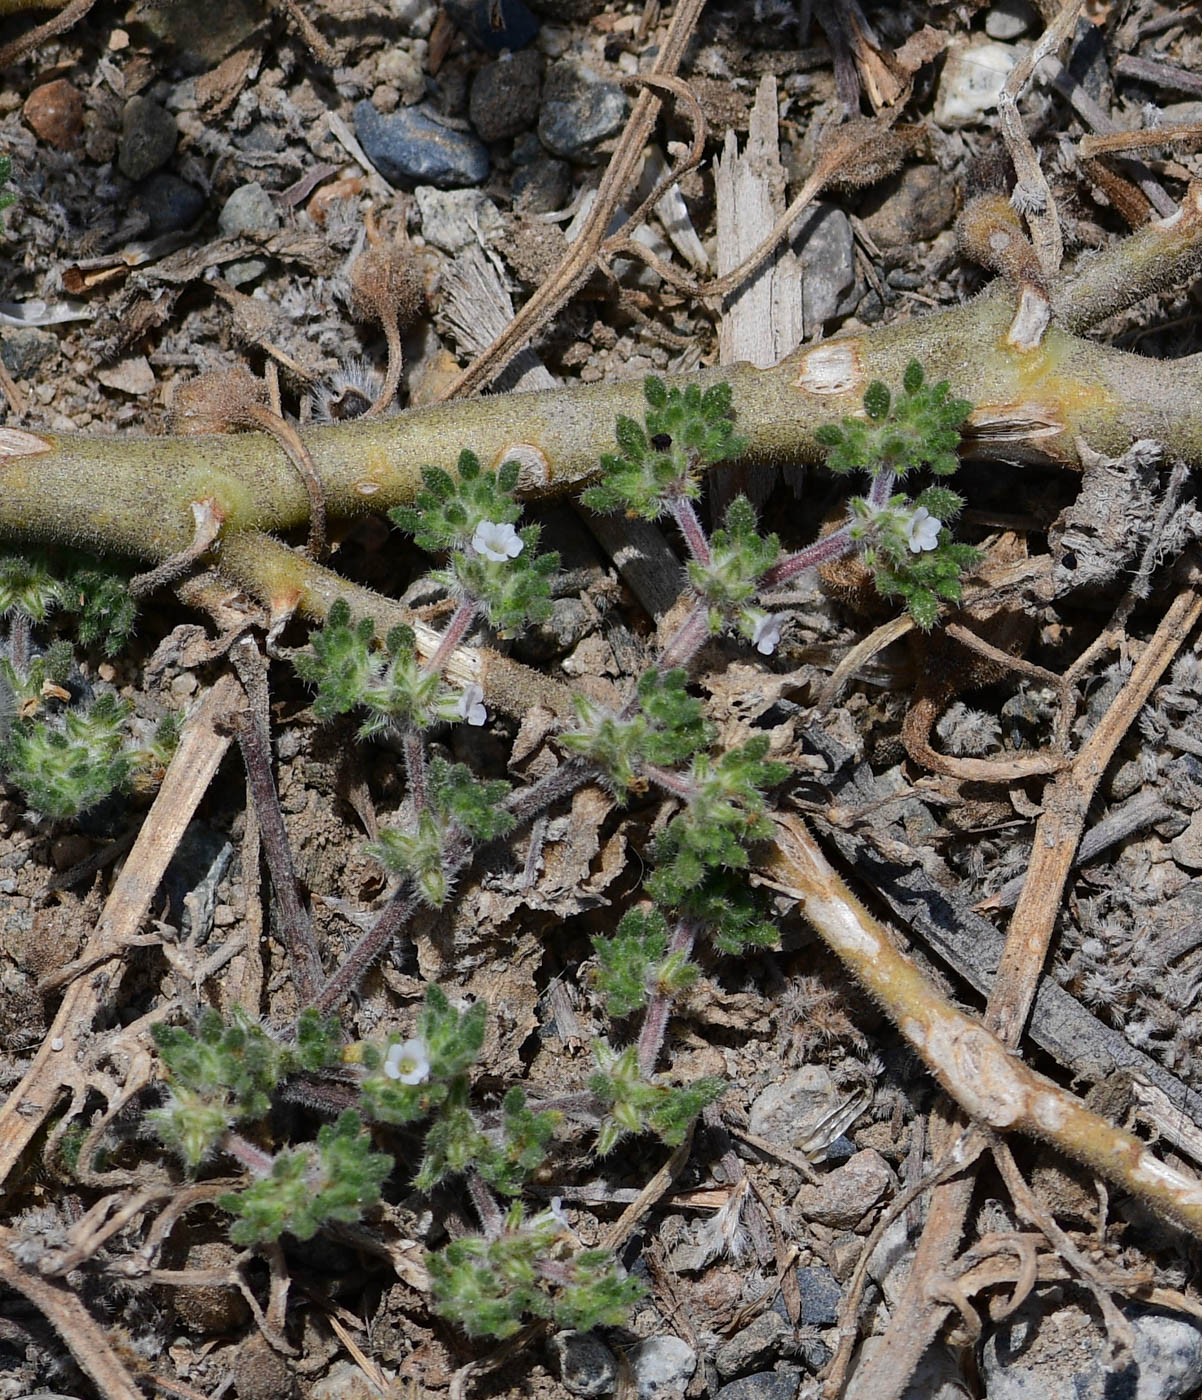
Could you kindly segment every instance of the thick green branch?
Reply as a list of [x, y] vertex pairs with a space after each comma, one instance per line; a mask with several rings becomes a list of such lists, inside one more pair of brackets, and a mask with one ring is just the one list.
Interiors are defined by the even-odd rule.
[[[1202, 462], [1202, 366], [1188, 360], [1172, 367], [1071, 336], [1053, 325], [1036, 348], [1019, 352], [1006, 341], [1014, 300], [1003, 287], [963, 307], [802, 350], [772, 369], [714, 368], [688, 377], [703, 386], [725, 379], [733, 385], [739, 432], [749, 440], [744, 460], [775, 465], [820, 460], [815, 429], [859, 409], [868, 382], [899, 383], [909, 360], [919, 359], [932, 379], [949, 379], [953, 393], [977, 405], [968, 426], [969, 450], [1079, 467], [1079, 441], [1115, 457], [1140, 438], [1155, 438], [1185, 461]], [[210, 501], [227, 537], [242, 531], [286, 531], [308, 525], [308, 497], [289, 460], [273, 440], [256, 434], [148, 439], [64, 435], [0, 428], [0, 535], [18, 539], [56, 541], [158, 561], [184, 550], [194, 536], [193, 502]], [[471, 448], [488, 468], [511, 456], [522, 464], [520, 489], [528, 496], [561, 494], [592, 476], [601, 453], [612, 449], [616, 414], [642, 415], [642, 384], [632, 381], [447, 403], [388, 418], [312, 429], [302, 434], [322, 484], [331, 517], [346, 517], [411, 501], [425, 464], [453, 470], [461, 448]], [[1104, 304], [1094, 295], [1086, 321]]]

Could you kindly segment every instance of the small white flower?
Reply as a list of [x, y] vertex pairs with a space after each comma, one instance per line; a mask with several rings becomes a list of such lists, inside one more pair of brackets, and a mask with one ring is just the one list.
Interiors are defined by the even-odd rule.
[[565, 1229], [571, 1229], [571, 1225], [563, 1205], [563, 1197], [554, 1195], [551, 1199], [548, 1213]]
[[772, 614], [763, 614], [756, 619], [751, 639], [753, 644], [760, 653], [765, 656], [773, 654], [780, 641], [782, 624], [780, 616]]
[[938, 518], [931, 516], [927, 508], [919, 506], [915, 510], [910, 518], [908, 530], [908, 542], [911, 551], [915, 553], [935, 550], [938, 546], [938, 536], [943, 524]]
[[411, 1085], [425, 1082], [429, 1078], [430, 1066], [427, 1046], [419, 1039], [410, 1039], [400, 1043], [395, 1043], [390, 1046], [383, 1065], [385, 1075], [402, 1083]]
[[454, 706], [455, 716], [466, 721], [470, 726], [481, 727], [487, 722], [488, 712], [483, 703], [484, 695], [483, 687], [471, 682], [465, 688]]
[[500, 523], [484, 520], [477, 525], [471, 541], [472, 548], [480, 555], [493, 562], [503, 562], [517, 557], [523, 550], [524, 544], [514, 526], [508, 523]]

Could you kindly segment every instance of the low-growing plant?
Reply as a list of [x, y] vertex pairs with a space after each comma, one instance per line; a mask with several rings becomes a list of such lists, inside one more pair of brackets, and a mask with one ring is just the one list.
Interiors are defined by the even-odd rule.
[[[761, 605], [762, 591], [844, 553], [858, 552], [884, 592], [900, 594], [923, 627], [935, 623], [934, 597], [953, 597], [972, 552], [953, 542], [946, 524], [962, 503], [944, 487], [910, 496], [893, 488], [917, 470], [946, 476], [966, 407], [911, 365], [896, 403], [882, 385], [870, 385], [859, 417], [825, 435], [834, 470], [868, 472], [869, 494], [849, 501], [847, 524], [801, 552], [786, 556], [745, 498], [735, 499], [711, 537], [695, 509], [703, 468], [742, 448], [728, 385], [679, 389], [648, 378], [644, 422], [622, 416], [600, 481], [584, 494], [591, 507], [675, 520], [688, 550], [682, 582], [692, 607], [623, 705], [610, 709], [582, 696], [558, 741], [584, 777], [605, 782], [622, 804], [662, 797], [670, 807], [646, 851], [645, 899], [594, 941], [596, 992], [613, 1026], [593, 1042], [593, 1068], [573, 1090], [544, 1105], [513, 1084], [492, 1111], [482, 1109], [472, 1077], [486, 1038], [486, 1005], [457, 1006], [433, 983], [412, 1028], [347, 1043], [336, 1020], [307, 1008], [288, 1036], [243, 1013], [203, 1012], [193, 1026], [155, 1026], [165, 1096], [149, 1122], [190, 1174], [232, 1161], [246, 1173], [246, 1184], [219, 1197], [237, 1245], [304, 1239], [370, 1212], [390, 1184], [428, 1194], [455, 1182], [468, 1192], [482, 1229], [429, 1254], [434, 1306], [473, 1335], [507, 1336], [532, 1317], [582, 1329], [619, 1322], [641, 1291], [608, 1251], [579, 1247], [558, 1207], [531, 1213], [522, 1199], [535, 1175], [551, 1172], [565, 1109], [593, 1121], [599, 1157], [630, 1135], [650, 1135], [675, 1148], [727, 1087], [720, 1077], [680, 1083], [658, 1069], [670, 1011], [702, 976], [694, 951], [706, 941], [716, 957], [774, 945], [777, 930], [744, 877], [771, 831], [772, 792], [789, 776], [762, 733], [721, 748], [688, 672], [705, 641], [728, 628], [766, 658], [780, 646], [787, 619]], [[450, 618], [432, 644], [420, 647], [413, 628], [395, 625], [384, 636], [340, 599], [293, 660], [321, 721], [354, 721], [359, 742], [398, 746], [406, 775], [404, 799], [366, 849], [398, 884], [390, 907], [446, 906], [475, 849], [507, 835], [542, 809], [539, 800], [429, 749], [447, 726], [488, 724], [483, 687], [448, 680], [450, 658], [480, 625], [506, 636], [549, 615], [557, 556], [538, 553], [538, 527], [520, 525], [515, 462], [488, 472], [465, 450], [454, 473], [428, 468], [412, 504], [391, 511], [392, 522], [440, 560], [423, 586], [443, 590]], [[39, 810], [65, 817], [129, 785], [137, 758], [122, 736], [127, 707], [111, 694], [74, 709], [65, 690], [60, 727], [30, 718], [74, 663], [70, 654], [54, 648], [4, 669], [16, 708], [2, 756], [7, 776]], [[118, 647], [134, 622], [124, 594], [100, 576], [57, 575], [39, 558], [12, 557], [0, 567], [0, 603], [26, 629], [71, 612], [83, 643], [107, 652]], [[271, 1112], [285, 1094], [318, 1104], [323, 1076], [336, 1086], [343, 1108], [306, 1140], [275, 1143]], [[397, 1131], [422, 1134], [422, 1154], [403, 1170], [388, 1147]], [[361, 974], [380, 948], [347, 959]], [[542, 806], [568, 790], [551, 782]]]

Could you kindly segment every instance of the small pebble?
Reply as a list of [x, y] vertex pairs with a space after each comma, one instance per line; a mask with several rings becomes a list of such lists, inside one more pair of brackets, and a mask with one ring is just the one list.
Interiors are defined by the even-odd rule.
[[774, 1311], [770, 1310], [759, 1315], [747, 1326], [739, 1330], [719, 1347], [714, 1358], [719, 1375], [726, 1381], [770, 1364], [782, 1354], [786, 1339], [791, 1338], [792, 1330], [788, 1323]]
[[486, 243], [495, 244], [503, 234], [504, 226], [499, 210], [483, 192], [472, 189], [444, 191], [431, 186], [418, 186], [414, 193], [421, 217], [421, 233], [428, 243], [454, 255], [477, 241], [476, 229]]
[[202, 215], [208, 202], [203, 192], [179, 177], [168, 172], [160, 172], [151, 176], [138, 191], [135, 201], [149, 219], [151, 232], [157, 236], [191, 227]]
[[905, 248], [916, 242], [931, 240], [952, 223], [956, 213], [956, 193], [954, 185], [935, 164], [925, 164], [909, 167], [872, 192], [861, 211], [865, 226], [874, 241], [882, 248]]
[[621, 87], [604, 80], [589, 68], [572, 60], [564, 60], [553, 65], [546, 78], [538, 126], [539, 139], [552, 154], [571, 160], [587, 160], [598, 142], [620, 130], [626, 118], [627, 98]]
[[449, 16], [464, 35], [477, 47], [491, 53], [523, 49], [537, 37], [540, 25], [538, 20], [521, 0], [445, 0], [445, 8]]
[[[280, 228], [280, 215], [270, 197], [258, 182], [251, 182], [236, 189], [231, 193], [218, 217], [218, 226], [221, 233], [228, 237], [240, 234], [268, 233]], [[267, 260], [259, 257], [250, 257], [226, 264], [223, 270], [224, 278], [236, 287], [252, 282], [267, 270]]]
[[890, 1190], [894, 1176], [885, 1160], [874, 1150], [868, 1149], [858, 1153], [842, 1166], [830, 1172], [817, 1183], [804, 1183], [798, 1191], [793, 1205], [805, 1218], [830, 1227], [851, 1228]]
[[850, 308], [843, 305], [847, 293], [854, 289], [856, 269], [853, 231], [847, 215], [839, 208], [818, 204], [803, 217], [805, 224], [798, 256], [802, 277], [803, 321], [807, 335]]
[[985, 16], [985, 32], [992, 40], [1007, 41], [1017, 38], [1028, 32], [1038, 19], [1038, 15], [1027, 0], [993, 0]]
[[59, 150], [71, 150], [77, 145], [84, 125], [84, 106], [81, 94], [71, 83], [63, 78], [35, 87], [24, 104], [24, 117], [39, 139]]
[[[802, 1326], [820, 1328], [832, 1326], [837, 1322], [843, 1289], [829, 1269], [822, 1265], [814, 1265], [809, 1267], [797, 1267], [796, 1274], [801, 1304], [799, 1321]], [[787, 1312], [783, 1296], [778, 1294], [773, 1306], [776, 1312], [783, 1318], [787, 1318]]]
[[475, 186], [488, 176], [490, 164], [487, 150], [476, 136], [442, 125], [424, 107], [407, 107], [386, 115], [379, 114], [369, 100], [359, 101], [354, 110], [356, 133], [368, 157], [384, 177], [395, 185], [427, 184], [446, 189]]
[[174, 153], [178, 132], [175, 120], [163, 107], [148, 98], [137, 96], [129, 100], [124, 108], [118, 151], [118, 165], [122, 173], [132, 181], [142, 180], [165, 164]]
[[951, 45], [949, 49], [940, 81], [934, 109], [934, 119], [937, 125], [948, 128], [962, 127], [979, 122], [985, 114], [994, 110], [1006, 80], [1019, 58], [1019, 52], [1011, 47], [985, 40]]
[[566, 162], [550, 158], [537, 158], [519, 167], [514, 174], [511, 186], [515, 207], [520, 212], [532, 214], [550, 213], [566, 208], [571, 198], [572, 183], [570, 166]]
[[717, 1392], [716, 1400], [794, 1400], [798, 1394], [800, 1377], [798, 1372], [791, 1370], [765, 1371], [746, 1376], [726, 1384]]
[[626, 1354], [632, 1371], [640, 1400], [667, 1400], [671, 1397], [682, 1397], [697, 1367], [697, 1354], [684, 1340], [671, 1335], [662, 1335], [649, 1338], [631, 1347]]
[[469, 117], [481, 140], [492, 142], [508, 139], [533, 125], [538, 115], [542, 69], [542, 56], [534, 49], [508, 55], [483, 66], [473, 81], [469, 105]]
[[58, 351], [59, 345], [57, 336], [33, 326], [17, 330], [6, 329], [0, 348], [0, 355], [6, 368], [17, 378], [28, 378], [40, 365]]
[[280, 215], [269, 195], [257, 181], [239, 187], [230, 194], [218, 217], [218, 226], [221, 233], [228, 237], [243, 233], [265, 233], [279, 229], [281, 221]]
[[568, 1330], [555, 1334], [550, 1340], [550, 1348], [557, 1361], [561, 1381], [569, 1394], [590, 1399], [612, 1392], [617, 1382], [618, 1364], [613, 1352], [594, 1334]]

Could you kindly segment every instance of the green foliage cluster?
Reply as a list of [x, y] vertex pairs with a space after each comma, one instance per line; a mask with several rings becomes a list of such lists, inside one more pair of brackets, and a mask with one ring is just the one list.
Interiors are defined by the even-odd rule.
[[454, 594], [476, 600], [492, 626], [510, 633], [529, 623], [542, 621], [551, 614], [550, 580], [558, 568], [558, 554], [537, 554], [539, 527], [530, 525], [514, 533], [522, 548], [515, 556], [493, 560], [476, 547], [481, 526], [514, 524], [522, 512], [514, 496], [520, 468], [513, 460], [503, 463], [497, 472], [484, 472], [476, 455], [465, 449], [459, 456], [456, 476], [436, 467], [423, 470], [424, 487], [412, 506], [394, 508], [389, 515], [394, 524], [412, 534], [419, 547], [432, 553], [449, 552], [449, 567], [431, 576]]
[[840, 474], [861, 470], [887, 470], [900, 479], [912, 470], [925, 469], [938, 477], [956, 473], [959, 464], [956, 452], [961, 429], [972, 410], [972, 403], [951, 397], [948, 382], [927, 385], [921, 363], [912, 360], [904, 371], [902, 392], [895, 400], [886, 385], [878, 381], [869, 385], [863, 400], [867, 419], [845, 418], [841, 426], [827, 425], [816, 430], [817, 441], [827, 449], [826, 466]]
[[357, 1112], [347, 1108], [334, 1124], [322, 1124], [314, 1142], [275, 1155], [268, 1175], [254, 1181], [241, 1191], [222, 1194], [217, 1203], [234, 1217], [229, 1235], [235, 1244], [248, 1245], [273, 1242], [286, 1232], [305, 1241], [330, 1223], [358, 1221], [365, 1210], [379, 1201], [381, 1184], [393, 1168], [392, 1158], [374, 1150]]
[[[73, 618], [78, 639], [84, 645], [108, 656], [117, 655], [132, 631], [136, 611], [124, 578], [69, 558], [64, 570], [56, 572], [45, 554], [0, 554], [0, 614], [9, 620], [8, 654], [0, 657], [0, 774], [21, 792], [32, 812], [55, 821], [69, 820], [96, 807], [112, 793], [129, 789], [137, 769], [155, 757], [135, 747], [128, 736], [128, 720], [133, 707], [109, 693], [86, 705], [75, 703], [70, 687], [76, 657], [71, 643], [59, 638], [42, 650], [31, 647], [27, 629], [46, 623], [55, 610]], [[22, 650], [31, 654], [18, 659], [17, 636], [25, 638]]]
[[237, 1007], [229, 1024], [212, 1008], [205, 1011], [194, 1031], [160, 1022], [151, 1031], [165, 1070], [169, 1092], [164, 1107], [151, 1112], [150, 1121], [166, 1144], [180, 1153], [188, 1167], [195, 1169], [216, 1149], [224, 1133], [238, 1121], [263, 1118], [270, 1106], [272, 1092], [287, 1074], [330, 1067], [341, 1060], [341, 1043], [336, 1020], [325, 1022], [313, 1012], [306, 1012], [299, 1022], [297, 1038], [293, 1046], [280, 1043]]
[[667, 1145], [676, 1147], [683, 1141], [690, 1124], [708, 1105], [720, 1098], [727, 1088], [726, 1080], [716, 1077], [704, 1078], [686, 1086], [675, 1086], [644, 1075], [640, 1067], [637, 1049], [633, 1044], [617, 1052], [604, 1041], [596, 1041], [593, 1046], [597, 1068], [588, 1081], [590, 1089], [607, 1109], [598, 1131], [597, 1150], [603, 1156], [608, 1154], [625, 1135], [651, 1132]]
[[503, 1338], [517, 1331], [527, 1317], [552, 1318], [558, 1326], [582, 1331], [621, 1324], [644, 1290], [637, 1280], [627, 1277], [607, 1249], [576, 1249], [567, 1243], [563, 1224], [551, 1210], [527, 1219], [519, 1202], [508, 1211], [501, 1232], [494, 1237], [470, 1236], [454, 1241], [428, 1262], [437, 1309], [472, 1335]]
[[704, 718], [701, 702], [687, 692], [687, 673], [679, 667], [663, 673], [650, 668], [639, 678], [636, 694], [637, 706], [630, 715], [617, 716], [580, 694], [573, 697], [577, 728], [561, 737], [565, 749], [597, 763], [616, 792], [625, 792], [643, 783], [642, 770], [648, 764], [671, 768], [683, 762], [712, 741], [712, 728]]
[[670, 823], [659, 838], [655, 852], [657, 867], [648, 884], [652, 895], [663, 904], [680, 906], [709, 873], [725, 869], [744, 869], [749, 863], [747, 846], [772, 836], [763, 789], [783, 783], [789, 772], [787, 765], [766, 758], [769, 740], [762, 734], [713, 758], [702, 753], [694, 757], [688, 779], [690, 794], [683, 810]]
[[[410, 1074], [397, 1078], [397, 1040], [343, 1047], [337, 1021], [304, 1012], [292, 1044], [278, 1040], [239, 1010], [227, 1021], [207, 1010], [193, 1030], [158, 1024], [153, 1033], [167, 1078], [167, 1102], [148, 1116], [159, 1136], [195, 1171], [216, 1150], [241, 1155], [228, 1136], [236, 1123], [265, 1120], [277, 1088], [291, 1075], [350, 1065], [359, 1067], [359, 1103], [319, 1129], [315, 1140], [271, 1155], [252, 1149], [263, 1161], [246, 1188], [219, 1196], [218, 1204], [232, 1216], [231, 1239], [242, 1246], [272, 1242], [286, 1233], [304, 1241], [331, 1223], [355, 1221], [376, 1202], [395, 1161], [377, 1149], [362, 1117], [383, 1125], [408, 1125], [427, 1118], [424, 1155], [413, 1179], [414, 1188], [427, 1192], [454, 1176], [470, 1172], [503, 1196], [516, 1197], [545, 1160], [560, 1114], [530, 1109], [520, 1087], [505, 1094], [498, 1127], [486, 1131], [470, 1105], [469, 1073], [484, 1043], [488, 1007], [480, 1001], [461, 1011], [432, 983], [419, 1017]], [[513, 1205], [501, 1234], [467, 1237], [428, 1257], [437, 1308], [476, 1335], [505, 1336], [527, 1315], [554, 1316], [575, 1327], [617, 1323], [640, 1289], [622, 1275], [609, 1251], [576, 1249], [550, 1211], [526, 1221], [520, 1204]]]
[[[7, 155], [2, 155], [0, 159], [0, 186], [6, 185], [11, 176], [12, 167], [11, 158]], [[9, 191], [2, 191], [0, 195], [0, 212], [16, 202], [17, 195]]]
[[643, 425], [624, 415], [617, 418], [616, 437], [621, 455], [606, 454], [601, 461], [602, 480], [582, 493], [583, 504], [603, 514], [618, 510], [653, 521], [668, 512], [674, 496], [693, 500], [700, 494], [701, 468], [740, 454], [747, 442], [735, 433], [731, 412], [731, 389], [725, 382], [703, 391], [696, 385], [668, 389], [660, 379], [650, 375], [643, 383], [648, 408]]
[[715, 531], [710, 542], [711, 560], [706, 564], [691, 559], [687, 566], [688, 578], [694, 590], [711, 608], [710, 631], [717, 633], [727, 617], [746, 606], [758, 592], [763, 575], [776, 563], [780, 553], [779, 539], [775, 534], [761, 535], [756, 512], [746, 497], [738, 496], [730, 504], [724, 517], [724, 527]]
[[128, 745], [126, 724], [132, 707], [112, 694], [102, 694], [86, 709], [64, 708], [55, 719], [15, 718], [6, 739], [0, 746], [0, 772], [22, 792], [31, 810], [54, 821], [66, 820], [92, 809], [114, 792], [127, 790], [141, 755]]
[[[914, 497], [892, 494], [884, 505], [876, 506], [864, 496], [850, 499], [851, 533], [881, 595], [899, 598], [922, 629], [929, 630], [938, 618], [941, 601], [959, 601], [962, 575], [980, 558], [976, 550], [954, 541], [947, 527], [963, 510], [963, 497], [947, 486], [931, 486]], [[815, 434], [827, 450], [827, 465], [839, 474], [861, 469], [890, 483], [920, 469], [940, 478], [958, 470], [957, 447], [961, 429], [972, 408], [967, 401], [951, 398], [948, 383], [927, 384], [920, 363], [912, 361], [905, 371], [902, 394], [894, 401], [886, 385], [874, 381], [864, 395], [866, 420], [845, 417], [842, 426], [826, 425]], [[915, 525], [925, 515], [939, 528], [937, 542], [915, 544]]]
[[628, 911], [619, 923], [614, 938], [599, 936], [593, 939], [598, 966], [596, 980], [611, 1018], [622, 1019], [643, 1008], [653, 993], [673, 995], [686, 990], [697, 981], [699, 970], [681, 951], [668, 952], [669, 930], [665, 916], [657, 909]]
[[95, 648], [110, 658], [120, 653], [132, 635], [137, 610], [125, 577], [68, 554], [65, 568], [55, 570], [46, 554], [10, 552], [0, 556], [0, 616], [9, 617], [18, 613], [34, 625], [44, 623], [51, 612], [57, 609], [73, 617], [76, 639], [86, 648]]
[[439, 674], [424, 670], [418, 659], [413, 629], [401, 625], [390, 630], [382, 646], [376, 641], [374, 621], [365, 617], [353, 623], [348, 603], [341, 599], [332, 604], [323, 627], [310, 635], [311, 651], [294, 654], [293, 663], [300, 677], [317, 688], [313, 708], [318, 719], [331, 719], [360, 707], [368, 713], [359, 730], [360, 739], [406, 727], [425, 729], [442, 719], [453, 717], [456, 697], [442, 682]]
[[429, 766], [428, 783], [428, 802], [413, 815], [407, 828], [385, 827], [367, 849], [390, 873], [411, 878], [425, 902], [438, 909], [444, 905], [451, 891], [450, 847], [457, 836], [464, 833], [474, 842], [490, 841], [512, 829], [514, 819], [502, 804], [511, 787], [505, 780], [478, 780], [466, 766], [435, 758]]

